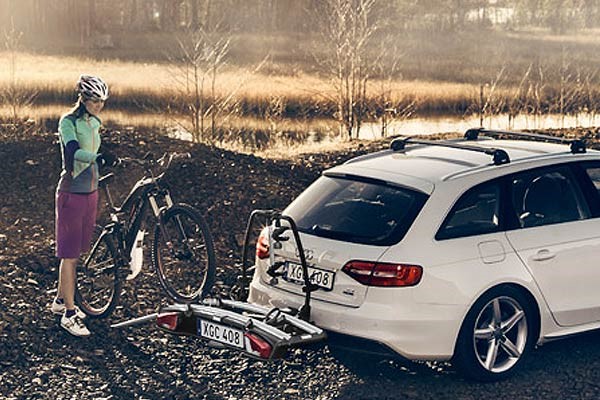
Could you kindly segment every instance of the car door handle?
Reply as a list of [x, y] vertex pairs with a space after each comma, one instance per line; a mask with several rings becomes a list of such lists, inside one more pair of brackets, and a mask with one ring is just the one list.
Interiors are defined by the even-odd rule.
[[543, 261], [553, 259], [556, 255], [556, 254], [546, 249], [545, 249], [538, 251], [533, 257], [532, 255], [532, 260], [537, 261]]

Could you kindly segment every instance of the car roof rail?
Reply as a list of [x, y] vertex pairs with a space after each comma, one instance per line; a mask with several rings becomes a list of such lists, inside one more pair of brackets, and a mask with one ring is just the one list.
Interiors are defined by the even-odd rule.
[[482, 128], [473, 128], [467, 130], [465, 133], [464, 138], [469, 141], [477, 140], [480, 135], [492, 137], [503, 136], [518, 138], [537, 139], [556, 143], [569, 144], [570, 146], [571, 153], [575, 154], [586, 153], [586, 145], [584, 140], [580, 139], [570, 139], [541, 134], [531, 133], [496, 130], [489, 130]]
[[396, 138], [391, 142], [390, 147], [394, 152], [405, 150], [406, 144], [417, 144], [431, 146], [438, 146], [473, 151], [487, 154], [493, 156], [493, 165], [500, 165], [510, 163], [510, 159], [507, 152], [501, 149], [493, 148], [487, 148], [453, 142], [447, 141], [438, 141], [417, 139], [410, 137], [403, 138]]

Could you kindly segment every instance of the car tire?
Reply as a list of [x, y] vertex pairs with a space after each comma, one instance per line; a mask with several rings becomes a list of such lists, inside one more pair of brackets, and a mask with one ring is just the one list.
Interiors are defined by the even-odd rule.
[[504, 379], [511, 375], [523, 364], [523, 360], [531, 350], [535, 343], [538, 329], [538, 323], [535, 310], [529, 299], [517, 288], [509, 286], [501, 286], [488, 291], [477, 300], [468, 313], [462, 325], [456, 345], [453, 363], [462, 374], [468, 378], [480, 381], [494, 381]]

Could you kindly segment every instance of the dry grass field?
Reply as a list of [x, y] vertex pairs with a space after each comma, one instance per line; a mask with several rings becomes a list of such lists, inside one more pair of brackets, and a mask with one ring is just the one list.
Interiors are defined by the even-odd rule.
[[[115, 101], [120, 101], [119, 97], [132, 98], [132, 102], [150, 97], [168, 99], [182, 93], [182, 88], [177, 81], [180, 76], [175, 65], [167, 63], [151, 63], [115, 60], [98, 60], [68, 56], [53, 56], [22, 52], [16, 54], [17, 71], [16, 78], [18, 85], [30, 91], [38, 92], [39, 103], [63, 102], [74, 99], [74, 83], [81, 73], [92, 73], [102, 76], [109, 84]], [[224, 94], [236, 90], [237, 95], [252, 102], [258, 102], [279, 97], [308, 101], [313, 98], [329, 98], [334, 96], [330, 82], [317, 74], [299, 73], [293, 76], [269, 74], [260, 71], [254, 72], [246, 68], [231, 66], [219, 73], [216, 85], [217, 93]], [[463, 83], [441, 82], [418, 80], [396, 80], [389, 87], [396, 96], [415, 98], [424, 103], [436, 101], [443, 102], [455, 102], [467, 97], [472, 97], [478, 90], [476, 85]], [[12, 79], [9, 66], [11, 55], [6, 52], [0, 52], [0, 89], [9, 85]], [[370, 96], [374, 97], [381, 84], [380, 80], [374, 79], [370, 87]]]
[[[417, 99], [424, 111], [448, 110], [448, 105], [469, 101], [478, 96], [479, 85], [492, 82], [503, 68], [505, 90], [518, 85], [529, 65], [544, 69], [547, 87], [555, 87], [560, 79], [560, 68], [567, 68], [570, 75], [598, 70], [600, 63], [600, 32], [593, 30], [558, 36], [543, 31], [529, 30], [510, 32], [468, 30], [456, 34], [410, 33], [398, 38], [396, 45], [383, 59], [399, 58], [399, 67], [391, 88], [396, 97]], [[95, 73], [105, 78], [111, 85], [116, 101], [133, 104], [144, 98], [167, 99], [180, 92], [173, 78], [176, 66], [168, 62], [167, 53], [173, 54], [177, 48], [177, 35], [155, 34], [122, 36], [116, 48], [84, 50], [85, 56], [73, 56], [70, 48], [41, 52], [21, 52], [16, 55], [18, 83], [38, 92], [38, 101], [42, 103], [68, 102], [72, 95], [73, 82], [81, 72]], [[322, 58], [325, 48], [316, 44], [319, 38], [313, 33], [295, 37], [250, 35], [232, 36], [232, 43], [226, 68], [218, 74], [217, 93], [228, 93], [235, 89], [238, 97], [257, 101], [280, 96], [298, 102], [331, 96], [331, 83], [323, 77], [323, 67], [314, 60]], [[11, 80], [9, 64], [11, 60], [10, 54], [0, 51], [0, 90]], [[379, 85], [375, 76], [370, 79], [371, 97], [376, 96]], [[270, 57], [258, 72], [250, 73], [254, 66], [266, 56]]]
[[[509, 32], [467, 30], [456, 34], [410, 33], [398, 40], [398, 47], [390, 50], [389, 59], [397, 59], [400, 67], [390, 81], [376, 76], [369, 77], [365, 121], [377, 120], [382, 112], [381, 93], [388, 92], [397, 110], [412, 104], [414, 116], [438, 115], [462, 117], [479, 111], [486, 102], [486, 114], [516, 112], [534, 115], [541, 113], [597, 113], [600, 101], [600, 32], [588, 31], [560, 36], [534, 30]], [[123, 126], [142, 126], [177, 131], [178, 126], [189, 125], [183, 115], [190, 101], [190, 90], [181, 84], [183, 76], [178, 63], [168, 62], [163, 49], [175, 49], [175, 37], [163, 34], [122, 36], [114, 49], [88, 49], [76, 57], [69, 47], [39, 49], [29, 46], [30, 51], [0, 52], [0, 95], [15, 87], [36, 95], [32, 104], [19, 110], [20, 114], [49, 126], [75, 101], [74, 83], [81, 73], [99, 74], [109, 83], [112, 95], [103, 114], [104, 123]], [[313, 55], [323, 54], [324, 49], [311, 47], [316, 39], [314, 35], [291, 37], [265, 37], [251, 35], [247, 37], [233, 37], [228, 61], [219, 72], [215, 84], [216, 99], [231, 96], [230, 107], [219, 119], [219, 136], [234, 140], [234, 146], [260, 148], [269, 137], [277, 137], [282, 148], [315, 137], [321, 140], [338, 132], [335, 126], [336, 101], [333, 83]], [[0, 119], [7, 119], [14, 111], [4, 102], [0, 107]], [[208, 103], [212, 101], [208, 74], [203, 95]], [[257, 71], [255, 67], [267, 53], [271, 57]], [[563, 106], [559, 108], [561, 92], [566, 94]], [[524, 79], [528, 67], [531, 73]], [[483, 85], [483, 99], [479, 94]]]

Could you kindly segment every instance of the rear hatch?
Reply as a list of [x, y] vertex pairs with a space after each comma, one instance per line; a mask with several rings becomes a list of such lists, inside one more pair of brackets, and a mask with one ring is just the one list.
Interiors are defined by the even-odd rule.
[[[323, 175], [304, 192], [282, 213], [293, 218], [298, 228], [311, 279], [320, 289], [312, 293], [312, 298], [350, 307], [359, 307], [364, 301], [368, 286], [360, 283], [341, 269], [350, 261], [377, 262], [389, 247], [401, 241], [418, 214], [427, 198], [425, 193], [380, 180], [344, 174], [346, 175]], [[262, 279], [276, 287], [303, 296], [302, 288], [303, 278], [298, 249], [290, 231], [285, 234], [289, 240], [271, 244], [270, 258], [258, 264], [283, 262], [284, 277], [273, 279], [265, 273], [266, 266], [260, 269]]]

